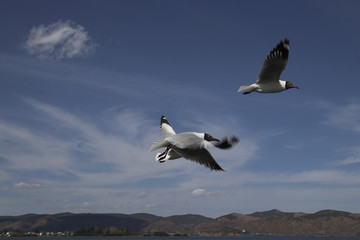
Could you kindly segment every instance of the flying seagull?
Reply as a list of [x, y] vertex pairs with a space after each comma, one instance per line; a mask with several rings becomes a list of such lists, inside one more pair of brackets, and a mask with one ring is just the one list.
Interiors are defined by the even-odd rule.
[[[163, 139], [156, 141], [150, 146], [149, 151], [150, 152], [160, 148], [166, 148], [164, 152], [156, 154], [156, 160], [161, 163], [165, 162], [167, 160], [172, 160], [183, 157], [184, 158], [198, 163], [212, 170], [217, 171], [224, 171], [210, 154], [206, 147], [214, 146], [221, 149], [227, 149], [232, 147], [239, 141], [237, 137], [233, 137], [229, 139], [225, 138], [220, 141], [207, 133], [187, 132], [176, 134], [172, 127], [164, 116], [161, 116], [160, 127]], [[218, 142], [215, 145], [209, 142], [212, 141]]]
[[285, 68], [288, 60], [289, 50], [289, 41], [290, 40], [286, 39], [280, 42], [267, 56], [264, 61], [263, 66], [258, 76], [257, 82], [252, 84], [248, 86], [242, 86], [238, 89], [238, 93], [244, 91], [243, 95], [244, 94], [248, 94], [252, 92], [266, 93], [270, 93], [281, 92], [290, 88], [299, 88], [292, 83], [287, 81], [280, 80], [280, 76], [282, 72]]

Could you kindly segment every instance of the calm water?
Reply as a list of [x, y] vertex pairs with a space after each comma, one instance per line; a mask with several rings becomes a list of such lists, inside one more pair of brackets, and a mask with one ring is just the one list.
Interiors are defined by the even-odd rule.
[[[360, 240], [360, 238], [340, 237], [288, 237], [266, 236], [253, 236], [231, 237], [205, 237], [195, 236], [193, 237], [26, 237], [18, 238], [16, 239], [28, 240]], [[8, 239], [14, 239], [16, 238], [5, 238]]]

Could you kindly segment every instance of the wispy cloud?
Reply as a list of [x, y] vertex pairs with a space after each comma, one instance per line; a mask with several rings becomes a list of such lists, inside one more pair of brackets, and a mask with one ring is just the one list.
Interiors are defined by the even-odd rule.
[[24, 48], [29, 54], [34, 55], [40, 58], [60, 59], [78, 57], [85, 57], [91, 55], [95, 49], [95, 45], [87, 31], [81, 25], [77, 25], [71, 21], [63, 21], [59, 21], [48, 25], [40, 25], [32, 28], [24, 45]]
[[360, 163], [360, 153], [359, 155], [355, 157], [356, 156], [346, 158], [345, 160], [339, 161], [338, 160], [338, 165], [348, 165], [353, 164]]
[[[104, 122], [119, 123], [118, 121], [123, 120], [121, 127], [125, 133], [119, 131], [117, 124], [110, 124], [105, 129], [94, 124], [89, 119], [85, 119], [56, 107], [26, 97], [24, 101], [36, 111], [35, 118], [40, 118], [43, 124], [41, 129], [29, 128], [0, 121], [0, 134], [1, 149], [0, 157], [7, 159], [6, 166], [11, 169], [31, 171], [48, 171], [47, 178], [54, 178], [57, 173], [65, 178], [71, 177], [75, 180], [79, 180], [85, 184], [92, 184], [98, 186], [129, 183], [146, 179], [170, 176], [171, 169], [177, 169], [180, 165], [170, 165], [166, 167], [169, 171], [162, 171], [155, 162], [153, 154], [149, 154], [147, 149], [153, 139], [155, 130], [160, 136], [158, 126], [153, 126], [139, 113], [128, 110], [120, 111], [116, 114], [112, 113], [113, 120], [109, 120], [107, 115], [102, 118]], [[16, 149], [12, 148], [13, 144], [18, 144]], [[127, 129], [126, 124], [130, 125]]]
[[18, 182], [13, 185], [15, 189], [23, 190], [28, 191], [30, 191], [36, 189], [40, 187], [40, 184], [36, 183], [30, 183], [22, 182]]
[[311, 183], [326, 184], [349, 185], [349, 186], [354, 185], [359, 185], [360, 183], [360, 176], [358, 173], [354, 173], [337, 170], [314, 170], [310, 171], [306, 171], [295, 174], [291, 176], [289, 176], [289, 182], [302, 183], [307, 183], [305, 182]]
[[352, 131], [356, 131], [360, 133], [360, 102], [356, 100], [354, 100], [344, 105], [334, 105], [328, 106], [331, 104], [327, 104], [327, 106], [330, 110], [326, 120], [325, 123], [332, 126], [340, 129], [344, 129]]
[[[355, 136], [360, 134], [360, 103], [359, 99], [355, 98], [346, 104], [339, 105], [337, 104], [333, 104], [329, 103], [323, 104], [323, 108], [324, 107], [329, 110], [327, 117], [324, 123], [336, 129], [340, 129], [346, 131], [354, 133]], [[346, 152], [347, 150], [348, 155], [345, 159], [337, 161], [335, 164], [339, 166], [342, 166], [360, 163], [360, 146], [358, 142], [353, 142], [352, 144], [346, 147]]]

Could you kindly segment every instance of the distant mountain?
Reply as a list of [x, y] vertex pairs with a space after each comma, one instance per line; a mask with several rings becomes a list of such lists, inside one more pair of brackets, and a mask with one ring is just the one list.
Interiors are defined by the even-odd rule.
[[273, 209], [273, 210], [261, 212], [256, 212], [248, 215], [251, 216], [259, 218], [270, 218], [287, 217], [287, 218], [294, 217], [303, 215], [306, 213], [288, 213], [280, 211], [276, 209]]
[[258, 212], [252, 214], [246, 215], [235, 213], [220, 217], [205, 225], [198, 226], [197, 230], [199, 235], [241, 235], [245, 234], [256, 235], [270, 235], [293, 236], [345, 236], [360, 237], [360, 214], [355, 214], [344, 212], [329, 210], [320, 211], [314, 214], [296, 213], [285, 213], [278, 210], [270, 210], [272, 211]]
[[57, 232], [74, 231], [82, 229], [87, 229], [91, 227], [105, 228], [106, 227], [116, 227], [119, 229], [124, 229], [126, 228], [133, 232], [137, 232], [148, 225], [148, 221], [140, 218], [132, 217], [130, 215], [120, 214], [77, 214], [68, 213], [64, 214], [42, 215], [30, 214], [32, 215], [25, 215], [14, 217], [0, 217], [0, 231], [15, 231], [26, 232], [30, 231], [51, 232]]
[[83, 229], [88, 229], [92, 227], [103, 228], [115, 227], [121, 230], [126, 229], [133, 233], [144, 233], [161, 232], [187, 234], [192, 235], [215, 236], [258, 235], [306, 236], [337, 236], [360, 237], [360, 214], [355, 214], [347, 212], [331, 210], [324, 210], [313, 214], [299, 213], [288, 213], [273, 209], [273, 210], [262, 212], [257, 212], [250, 214], [231, 213], [214, 219], [192, 214], [163, 217], [145, 213], [129, 214], [84, 214], [62, 213], [50, 215], [51, 214], [29, 214], [18, 216], [0, 216], [0, 231], [12, 231], [27, 232], [31, 231], [52, 232], [56, 232], [75, 231]]

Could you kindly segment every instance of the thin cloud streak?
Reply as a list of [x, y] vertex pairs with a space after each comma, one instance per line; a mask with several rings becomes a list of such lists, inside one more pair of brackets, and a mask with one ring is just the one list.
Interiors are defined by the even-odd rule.
[[340, 166], [355, 164], [356, 164], [360, 163], [360, 156], [355, 156], [353, 157], [349, 157], [344, 160], [340, 161], [339, 160], [336, 164]]
[[[144, 127], [140, 137], [136, 127], [127, 129], [128, 133], [125, 135], [134, 135], [129, 138], [103, 132], [92, 124], [62, 110], [47, 104], [42, 103], [32, 99], [25, 99], [25, 102], [38, 111], [47, 115], [40, 114], [39, 117], [50, 126], [55, 126], [63, 130], [63, 132], [68, 132], [66, 136], [54, 138], [45, 132], [34, 133], [34, 130], [30, 130], [14, 125], [10, 129], [8, 125], [1, 125], [2, 135], [17, 142], [22, 141], [22, 145], [27, 149], [31, 149], [31, 152], [20, 153], [17, 151], [2, 152], [2, 157], [11, 161], [10, 168], [30, 169], [71, 169], [70, 171], [83, 179], [88, 183], [92, 183], [96, 185], [107, 184], [119, 184], [125, 182], [137, 181], [151, 177], [171, 176], [170, 170], [179, 168], [179, 165], [171, 165], [167, 166], [168, 171], [161, 172], [151, 153], [150, 155], [147, 150], [150, 142], [155, 131], [159, 131], [157, 126], [156, 129], [149, 125]], [[91, 161], [80, 158], [72, 154], [75, 151], [86, 154], [99, 164], [112, 164], [113, 168], [103, 172], [94, 170], [87, 172], [75, 167], [74, 162], [81, 162], [87, 166]], [[120, 112], [115, 118], [126, 119], [130, 118], [134, 126], [140, 126], [145, 120], [135, 118], [140, 115], [126, 110], [122, 117]]]

